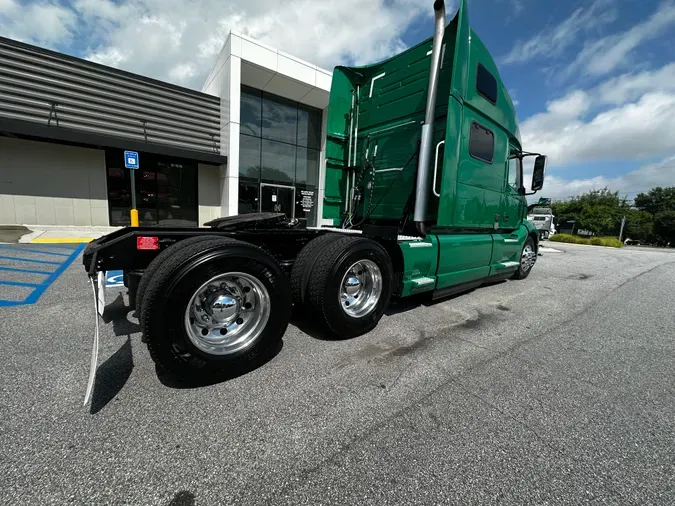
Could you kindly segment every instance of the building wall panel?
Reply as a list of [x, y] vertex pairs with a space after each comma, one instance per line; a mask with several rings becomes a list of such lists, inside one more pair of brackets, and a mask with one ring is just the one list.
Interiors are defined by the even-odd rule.
[[114, 136], [212, 153], [220, 153], [220, 100], [215, 96], [171, 85], [0, 37], [0, 117], [29, 121]]
[[0, 137], [0, 224], [87, 226], [109, 226], [108, 209], [106, 195], [105, 155], [103, 150], [85, 148], [42, 142]]

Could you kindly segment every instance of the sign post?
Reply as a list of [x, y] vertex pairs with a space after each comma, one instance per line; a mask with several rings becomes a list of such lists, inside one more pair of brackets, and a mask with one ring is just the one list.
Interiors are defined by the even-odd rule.
[[[138, 211], [136, 207], [135, 173], [130, 171], [131, 189], [131, 209], [130, 211], [131, 227], [139, 227], [139, 222]], [[125, 168], [132, 170], [135, 170], [139, 168], [139, 157], [138, 152], [128, 151], [124, 151], [125, 164]]]

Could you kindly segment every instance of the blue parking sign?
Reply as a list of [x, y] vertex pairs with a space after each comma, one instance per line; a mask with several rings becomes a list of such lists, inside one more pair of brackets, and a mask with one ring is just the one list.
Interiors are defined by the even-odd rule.
[[125, 165], [126, 169], [139, 169], [139, 157], [138, 152], [130, 151], [124, 151]]

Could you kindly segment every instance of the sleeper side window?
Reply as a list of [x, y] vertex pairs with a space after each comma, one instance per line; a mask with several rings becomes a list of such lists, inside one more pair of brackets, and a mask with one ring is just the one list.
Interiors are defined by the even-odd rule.
[[478, 93], [491, 103], [496, 105], [497, 99], [497, 82], [495, 78], [480, 62], [477, 67], [477, 77], [476, 84]]
[[470, 128], [469, 143], [469, 152], [471, 156], [490, 164], [493, 162], [494, 154], [494, 133], [487, 128], [473, 121]]

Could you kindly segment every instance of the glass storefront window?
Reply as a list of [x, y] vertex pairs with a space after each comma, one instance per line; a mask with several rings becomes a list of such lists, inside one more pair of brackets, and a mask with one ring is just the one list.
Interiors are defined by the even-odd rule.
[[261, 160], [261, 140], [262, 139], [241, 134], [240, 136], [239, 165], [239, 175], [244, 178], [258, 180], [260, 176]]
[[320, 111], [314, 110], [300, 106], [298, 110], [298, 128], [297, 145], [318, 150], [320, 149], [321, 129], [322, 125], [321, 124], [322, 116]]
[[[239, 213], [257, 212], [261, 209], [276, 212], [283, 212], [300, 220], [305, 220], [309, 226], [316, 223], [316, 188], [318, 183], [321, 140], [322, 111], [242, 85], [239, 178]], [[289, 186], [295, 189], [283, 188], [275, 185]]]
[[316, 187], [319, 169], [319, 160], [320, 152], [312, 149], [298, 147], [297, 150], [296, 173], [296, 185], [304, 184]]
[[296, 146], [279, 142], [262, 139], [262, 163], [261, 180], [264, 182], [293, 185], [295, 180]]
[[272, 98], [263, 93], [262, 104], [262, 138], [274, 140], [291, 144], [296, 144], [297, 138], [298, 107], [291, 102], [278, 98]]
[[253, 181], [240, 178], [239, 183], [238, 213], [241, 214], [251, 213], [259, 211], [259, 190], [260, 186], [257, 180]]
[[262, 95], [261, 91], [245, 88], [241, 91], [240, 132], [243, 134], [259, 137], [261, 136], [262, 112]]

